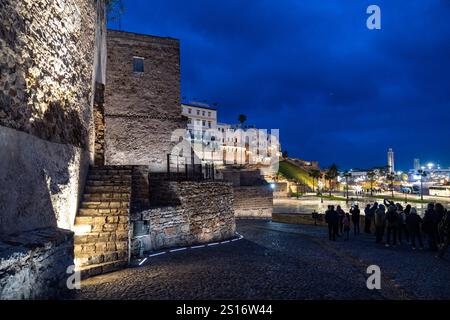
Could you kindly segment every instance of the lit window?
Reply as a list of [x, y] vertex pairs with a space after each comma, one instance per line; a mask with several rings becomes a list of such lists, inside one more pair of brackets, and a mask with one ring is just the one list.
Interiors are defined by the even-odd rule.
[[133, 70], [134, 72], [143, 73], [144, 71], [144, 58], [137, 57], [133, 57]]

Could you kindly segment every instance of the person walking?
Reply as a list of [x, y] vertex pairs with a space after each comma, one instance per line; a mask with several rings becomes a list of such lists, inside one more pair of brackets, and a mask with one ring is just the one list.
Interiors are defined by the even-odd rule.
[[428, 238], [429, 250], [433, 251], [437, 251], [438, 249], [437, 242], [438, 244], [438, 222], [437, 224], [438, 219], [437, 215], [435, 211], [434, 204], [430, 203], [428, 206], [423, 219], [422, 228], [423, 232], [427, 235]]
[[350, 226], [350, 217], [349, 213], [346, 213], [343, 219], [343, 228], [345, 236], [345, 240], [349, 240]]
[[410, 208], [409, 210], [410, 212], [406, 218], [406, 225], [409, 232], [412, 248], [414, 250], [416, 250], [416, 238], [417, 238], [420, 246], [420, 250], [423, 250], [423, 245], [421, 233], [421, 227], [422, 219], [417, 213], [417, 209], [415, 208]]
[[384, 205], [379, 205], [375, 212], [374, 218], [375, 222], [376, 243], [382, 243], [386, 224], [386, 218], [385, 209]]
[[343, 220], [345, 216], [345, 212], [344, 211], [339, 204], [336, 209], [337, 215], [338, 213], [338, 221], [339, 227], [338, 236], [342, 235], [343, 233]]
[[450, 244], [450, 211], [445, 210], [443, 216], [439, 225], [439, 233], [441, 237], [442, 243], [437, 256], [439, 258], [443, 258], [448, 249], [448, 248]]
[[386, 247], [390, 247], [391, 243], [391, 236], [392, 234], [393, 242], [393, 247], [395, 247], [397, 243], [397, 237], [398, 223], [399, 217], [397, 211], [397, 209], [395, 205], [390, 205], [388, 209], [388, 211], [386, 215], [387, 227], [387, 232]]
[[329, 236], [329, 240], [332, 241], [336, 241], [336, 235], [338, 227], [337, 228], [338, 222], [338, 217], [337, 213], [334, 209], [334, 206], [330, 205], [329, 204], [328, 209], [325, 213], [325, 222], [326, 222], [328, 226]]
[[360, 210], [358, 205], [354, 205], [350, 210], [351, 218], [353, 225], [354, 235], [359, 235], [360, 233]]

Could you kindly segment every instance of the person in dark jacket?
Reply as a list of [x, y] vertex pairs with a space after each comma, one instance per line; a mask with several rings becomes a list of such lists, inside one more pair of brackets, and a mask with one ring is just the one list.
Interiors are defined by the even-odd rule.
[[397, 234], [399, 217], [397, 211], [397, 209], [395, 205], [391, 205], [388, 207], [388, 211], [386, 215], [387, 228], [387, 232], [386, 247], [389, 247], [391, 244], [391, 235], [392, 233], [393, 242], [393, 246], [395, 247], [397, 243]]
[[330, 205], [329, 205], [327, 210], [325, 214], [325, 221], [328, 225], [329, 235], [329, 240], [336, 241], [336, 237], [338, 229], [338, 223], [339, 221], [337, 212], [334, 210], [334, 206]]
[[385, 209], [384, 205], [379, 205], [376, 211], [375, 212], [374, 219], [376, 238], [376, 243], [382, 243], [382, 240], [384, 235], [386, 224], [386, 218]]
[[434, 209], [434, 204], [430, 203], [428, 206], [423, 219], [422, 228], [423, 232], [427, 235], [428, 239], [429, 249], [432, 251], [437, 251], [438, 249], [437, 242], [438, 244], [438, 217]]
[[413, 251], [414, 250], [416, 249], [416, 239], [417, 237], [420, 247], [420, 249], [423, 250], [423, 245], [421, 233], [421, 227], [422, 219], [417, 213], [417, 212], [416, 208], [411, 208], [410, 207], [408, 216], [406, 218], [406, 225], [409, 232], [409, 233]]
[[359, 235], [360, 233], [360, 210], [358, 205], [354, 205], [350, 210], [351, 218], [353, 224], [354, 234], [355, 235]]
[[345, 212], [344, 211], [339, 204], [336, 209], [337, 215], [338, 213], [338, 223], [339, 227], [338, 236], [342, 235], [343, 233], [343, 220], [345, 216]]
[[[435, 210], [437, 221], [437, 223], [438, 227], [443, 218], [446, 213], [446, 211], [444, 207], [441, 203], [436, 203], [435, 206]], [[439, 231], [438, 229], [437, 240], [438, 245], [439, 245], [443, 244], [444, 240]]]
[[369, 234], [372, 232], [370, 231], [371, 225], [371, 208], [370, 204], [367, 204], [365, 209], [364, 210], [365, 217], [364, 218], [364, 232]]
[[407, 243], [409, 243], [409, 234], [408, 230], [406, 226], [406, 214], [404, 211], [403, 206], [399, 203], [396, 204], [397, 212], [399, 217], [398, 224], [398, 233], [399, 243], [401, 246], [402, 242], [402, 235], [404, 235], [404, 237]]
[[438, 256], [439, 258], [443, 258], [448, 249], [448, 248], [450, 244], [450, 212], [445, 210], [443, 217], [439, 225], [439, 233], [441, 237], [442, 241], [442, 245], [439, 251]]

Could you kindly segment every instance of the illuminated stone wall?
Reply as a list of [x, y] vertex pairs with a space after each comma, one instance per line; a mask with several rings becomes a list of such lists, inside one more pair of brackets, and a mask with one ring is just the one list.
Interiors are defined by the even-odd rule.
[[234, 187], [234, 202], [235, 218], [256, 218], [271, 219], [273, 210], [273, 194], [272, 190], [269, 185], [263, 185], [259, 186], [248, 186]]
[[0, 195], [0, 235], [18, 233], [39, 228], [56, 227], [68, 229], [72, 227], [90, 156], [88, 151], [93, 124], [92, 115], [95, 39], [97, 23], [97, 4], [95, 0], [2, 0], [0, 4]]
[[155, 187], [155, 181], [151, 179], [150, 192], [159, 195], [170, 193], [172, 197], [165, 197], [166, 203], [160, 203], [158, 207], [133, 214], [131, 220], [148, 220], [150, 225], [150, 235], [144, 241], [146, 250], [157, 250], [164, 248], [225, 240], [234, 236], [235, 230], [235, 223], [233, 205], [233, 189], [231, 183], [206, 181], [202, 182], [188, 181], [162, 181]]
[[[179, 41], [175, 39], [158, 37], [108, 30], [107, 39], [107, 49], [108, 53], [105, 98], [105, 158], [106, 164], [117, 165], [149, 165], [151, 171], [166, 171], [166, 156], [171, 150], [175, 143], [170, 141], [172, 132], [186, 127], [186, 120], [181, 117], [180, 94], [180, 60]], [[133, 72], [133, 57], [139, 57], [144, 58], [144, 73]]]

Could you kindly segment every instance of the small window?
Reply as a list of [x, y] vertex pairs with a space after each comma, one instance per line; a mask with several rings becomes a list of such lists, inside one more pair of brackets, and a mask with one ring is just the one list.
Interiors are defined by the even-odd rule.
[[205, 116], [205, 111], [202, 111], [202, 116]]
[[208, 121], [208, 127], [211, 128], [211, 121]]
[[206, 121], [204, 119], [202, 122], [203, 127], [204, 126], [206, 126]]
[[200, 115], [200, 110], [197, 110], [197, 115]]
[[191, 115], [192, 110], [190, 107], [188, 110], [189, 115], [190, 113]]
[[190, 118], [189, 118], [187, 122], [188, 124], [192, 124], [190, 123], [192, 122]]
[[137, 57], [133, 57], [133, 70], [134, 72], [143, 73], [144, 71], [144, 58]]
[[208, 117], [211, 117], [211, 112], [208, 112]]

